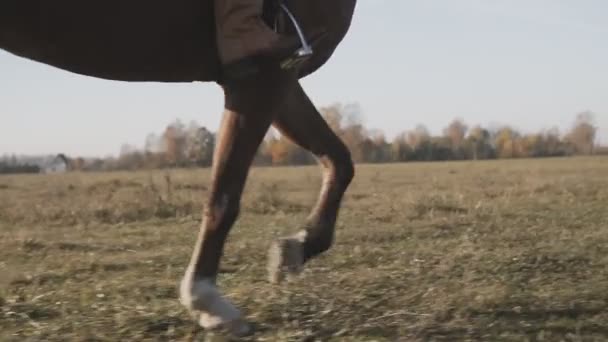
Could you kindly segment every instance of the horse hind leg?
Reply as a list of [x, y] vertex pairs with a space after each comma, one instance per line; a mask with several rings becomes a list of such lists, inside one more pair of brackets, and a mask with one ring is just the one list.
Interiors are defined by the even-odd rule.
[[283, 134], [300, 146], [314, 154], [322, 168], [323, 178], [321, 190], [317, 201], [306, 221], [304, 228], [292, 236], [280, 239], [273, 243], [269, 251], [267, 268], [270, 283], [279, 283], [289, 276], [298, 274], [307, 261], [328, 250], [333, 243], [335, 232], [335, 225], [343, 196], [354, 176], [354, 168], [349, 150], [327, 124], [299, 84], [296, 88], [292, 90], [288, 99], [274, 120], [273, 125]]
[[271, 124], [272, 119], [284, 96], [281, 92], [288, 88], [282, 76], [273, 79], [273, 75], [266, 75], [262, 81], [250, 80], [225, 88], [226, 105], [213, 160], [211, 188], [205, 207], [202, 224], [189, 265], [180, 284], [180, 302], [195, 316], [199, 318], [199, 323], [203, 328], [227, 330], [234, 335], [241, 336], [250, 334], [252, 330], [238, 309], [222, 296], [216, 285], [216, 280], [225, 242], [231, 228], [239, 214], [241, 196], [250, 167], [258, 147]]

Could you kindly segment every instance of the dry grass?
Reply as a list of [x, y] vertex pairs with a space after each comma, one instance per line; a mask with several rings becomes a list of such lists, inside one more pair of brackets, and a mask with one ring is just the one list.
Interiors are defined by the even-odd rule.
[[[253, 340], [391, 341], [399, 339], [411, 341], [603, 341], [608, 339], [608, 160], [604, 158], [561, 159], [361, 166], [345, 200], [333, 250], [311, 263], [300, 278], [286, 285], [272, 286], [265, 281], [265, 252], [273, 237], [296, 231], [316, 197], [320, 180], [317, 168], [253, 169], [243, 205], [244, 210], [228, 242], [220, 282], [227, 295], [243, 308], [259, 329]], [[208, 171], [183, 171], [0, 177], [0, 340], [89, 341], [204, 340], [205, 332], [198, 330], [177, 301], [177, 284], [187, 263], [199, 224], [200, 210], [209, 180]]]

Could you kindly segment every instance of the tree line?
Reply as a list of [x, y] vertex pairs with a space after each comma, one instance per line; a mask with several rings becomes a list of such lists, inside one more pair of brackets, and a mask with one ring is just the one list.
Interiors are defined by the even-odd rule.
[[[440, 135], [432, 135], [424, 125], [419, 125], [411, 130], [405, 131], [388, 141], [382, 131], [367, 129], [360, 119], [358, 106], [334, 104], [320, 109], [321, 114], [333, 131], [341, 138], [351, 151], [353, 161], [357, 163], [380, 163], [399, 162], [530, 158], [601, 154], [608, 154], [608, 149], [596, 146], [597, 128], [594, 124], [593, 112], [583, 112], [577, 115], [570, 129], [562, 135], [556, 128], [534, 133], [523, 133], [508, 125], [490, 129], [478, 125], [470, 126], [461, 119], [456, 119], [447, 124]], [[98, 159], [69, 158], [69, 170], [98, 171], [195, 167], [207, 167], [211, 165], [217, 134], [195, 122], [185, 124], [177, 120], [168, 125], [162, 132], [149, 134], [144, 141], [143, 148], [127, 145], [123, 145], [118, 156]], [[262, 166], [285, 165], [310, 165], [316, 162], [312, 155], [275, 131], [271, 129], [258, 150], [253, 164]], [[35, 169], [28, 165], [19, 165], [13, 158], [0, 158], [0, 173], [16, 169], [22, 172]]]
[[[356, 112], [338, 105], [321, 109], [323, 116], [329, 125], [347, 145], [351, 151], [353, 160], [358, 163], [375, 163], [425, 161], [468, 160], [549, 157], [606, 153], [606, 149], [598, 148], [595, 143], [597, 132], [591, 112], [584, 112], [577, 115], [571, 129], [563, 135], [555, 128], [531, 134], [524, 134], [509, 126], [503, 126], [493, 130], [478, 125], [470, 127], [461, 119], [455, 119], [444, 128], [441, 135], [433, 136], [423, 124], [396, 136], [392, 141], [388, 141], [383, 133], [377, 130], [368, 130], [357, 118]], [[264, 143], [260, 150], [257, 161], [267, 165], [288, 165], [309, 164], [314, 162], [310, 155], [284, 137], [271, 136]]]

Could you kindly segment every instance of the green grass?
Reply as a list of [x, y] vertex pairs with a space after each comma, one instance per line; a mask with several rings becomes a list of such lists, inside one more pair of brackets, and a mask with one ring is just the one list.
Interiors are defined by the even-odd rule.
[[[293, 282], [273, 287], [266, 281], [265, 254], [272, 238], [297, 231], [317, 196], [320, 178], [317, 167], [253, 169], [247, 186], [242, 213], [228, 241], [219, 282], [223, 290], [256, 325], [257, 333], [250, 340], [313, 341], [465, 341], [604, 341], [608, 339], [608, 158], [560, 159], [378, 165], [360, 165], [341, 211], [334, 248], [308, 265], [304, 273]], [[147, 172], [18, 176], [0, 176], [0, 341], [129, 341], [204, 340], [205, 332], [197, 328], [177, 299], [177, 286], [187, 264], [199, 226], [202, 204], [209, 185], [209, 170], [176, 170]]]

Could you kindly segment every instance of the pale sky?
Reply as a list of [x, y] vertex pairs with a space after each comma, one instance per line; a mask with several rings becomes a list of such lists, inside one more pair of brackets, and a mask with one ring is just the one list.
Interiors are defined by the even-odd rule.
[[[302, 82], [318, 107], [336, 103], [359, 103], [363, 110], [363, 120], [368, 127], [384, 130], [389, 138], [422, 123], [437, 135], [454, 117], [461, 117], [468, 125], [481, 124], [485, 126], [509, 124], [524, 132], [533, 132], [556, 125], [563, 132], [569, 128], [578, 112], [589, 110], [595, 112], [601, 143], [608, 142], [608, 0], [435, 0], [359, 0], [351, 30], [331, 60], [320, 70]], [[35, 154], [66, 153], [70, 155], [99, 156], [118, 153], [122, 144], [127, 143], [141, 147], [148, 132], [159, 133], [170, 122], [178, 118], [185, 122], [195, 120], [216, 132], [222, 108], [222, 94], [213, 83], [160, 84], [116, 82], [81, 76], [0, 52], [0, 153]]]

